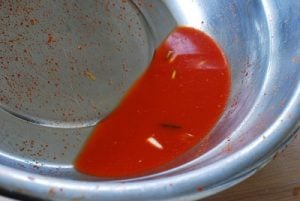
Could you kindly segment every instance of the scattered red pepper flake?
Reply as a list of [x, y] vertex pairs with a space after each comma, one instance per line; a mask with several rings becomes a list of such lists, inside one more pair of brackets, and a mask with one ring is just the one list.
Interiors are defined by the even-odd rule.
[[38, 24], [38, 20], [34, 18], [32, 19], [30, 19], [30, 21], [31, 25], [35, 25]]
[[197, 190], [198, 191], [200, 192], [204, 190], [203, 187], [198, 187]]
[[48, 33], [48, 40], [47, 41], [48, 45], [52, 45], [52, 43], [56, 42], [55, 38], [54, 37], [51, 33]]

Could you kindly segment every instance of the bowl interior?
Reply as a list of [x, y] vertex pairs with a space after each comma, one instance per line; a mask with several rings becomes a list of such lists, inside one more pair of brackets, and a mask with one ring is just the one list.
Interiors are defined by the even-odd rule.
[[[153, 176], [170, 174], [188, 167], [194, 169], [212, 164], [234, 153], [257, 139], [276, 119], [283, 111], [290, 99], [295, 95], [300, 72], [291, 66], [299, 64], [299, 57], [290, 49], [284, 52], [279, 52], [278, 47], [294, 45], [285, 39], [284, 31], [290, 28], [288, 24], [278, 27], [280, 22], [270, 25], [273, 12], [267, 1], [156, 1], [113, 1], [43, 1], [27, 3], [4, 1], [0, 9], [0, 19], [5, 29], [0, 35], [0, 84], [0, 129], [0, 164], [24, 171], [54, 177], [82, 180], [105, 180], [105, 178], [93, 178], [76, 172], [73, 167], [73, 162], [96, 122], [105, 117], [118, 103], [127, 90], [146, 68], [155, 49], [171, 30], [178, 25], [192, 26], [203, 31], [215, 39], [225, 53], [231, 68], [231, 91], [228, 104], [223, 115], [208, 137], [187, 153], [178, 159], [148, 175]], [[280, 19], [288, 22], [292, 16], [282, 15]], [[288, 60], [290, 66], [283, 65]]]

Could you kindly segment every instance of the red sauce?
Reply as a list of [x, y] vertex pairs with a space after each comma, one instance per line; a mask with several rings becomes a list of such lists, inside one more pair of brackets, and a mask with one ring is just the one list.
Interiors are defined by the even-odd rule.
[[106, 118], [97, 125], [75, 162], [75, 166], [78, 171], [91, 175], [102, 177], [119, 177], [134, 176], [154, 170], [160, 166], [166, 164], [193, 147], [211, 130], [223, 111], [228, 97], [230, 85], [230, 77], [229, 68], [223, 53], [217, 45], [210, 37], [199, 31], [192, 28], [178, 27], [172, 32], [156, 51], [153, 59], [148, 69], [143, 75], [133, 86], [117, 108]]

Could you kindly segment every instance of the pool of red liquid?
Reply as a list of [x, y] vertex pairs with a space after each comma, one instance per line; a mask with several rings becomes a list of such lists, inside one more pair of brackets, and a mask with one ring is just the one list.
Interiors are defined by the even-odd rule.
[[156, 50], [152, 62], [146, 71], [131, 88], [116, 109], [96, 126], [77, 158], [75, 162], [75, 168], [79, 171], [86, 174], [101, 177], [110, 177], [115, 178], [133, 176], [148, 172], [168, 163], [189, 150], [203, 139], [215, 125], [224, 110], [229, 95], [230, 85], [230, 70], [224, 54], [212, 38], [198, 30], [186, 27], [177, 27]]

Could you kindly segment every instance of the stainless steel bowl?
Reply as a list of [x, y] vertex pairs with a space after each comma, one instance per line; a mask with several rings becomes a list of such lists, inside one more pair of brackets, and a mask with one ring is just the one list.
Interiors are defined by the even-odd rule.
[[[0, 187], [3, 193], [10, 196], [30, 197], [51, 200], [195, 200], [211, 195], [228, 188], [247, 178], [264, 165], [296, 135], [299, 129], [300, 107], [300, 1], [260, 0], [231, 1], [223, 0], [122, 0], [24, 1], [0, 1], [0, 8], [0, 129]], [[208, 137], [187, 153], [159, 171], [140, 177], [121, 180], [110, 180], [82, 175], [74, 170], [72, 163], [96, 122], [102, 119], [115, 107], [131, 84], [138, 78], [148, 65], [154, 50], [173, 28], [178, 25], [190, 26], [204, 31], [217, 41], [227, 56], [231, 67], [232, 85], [229, 103], [223, 115]]]

